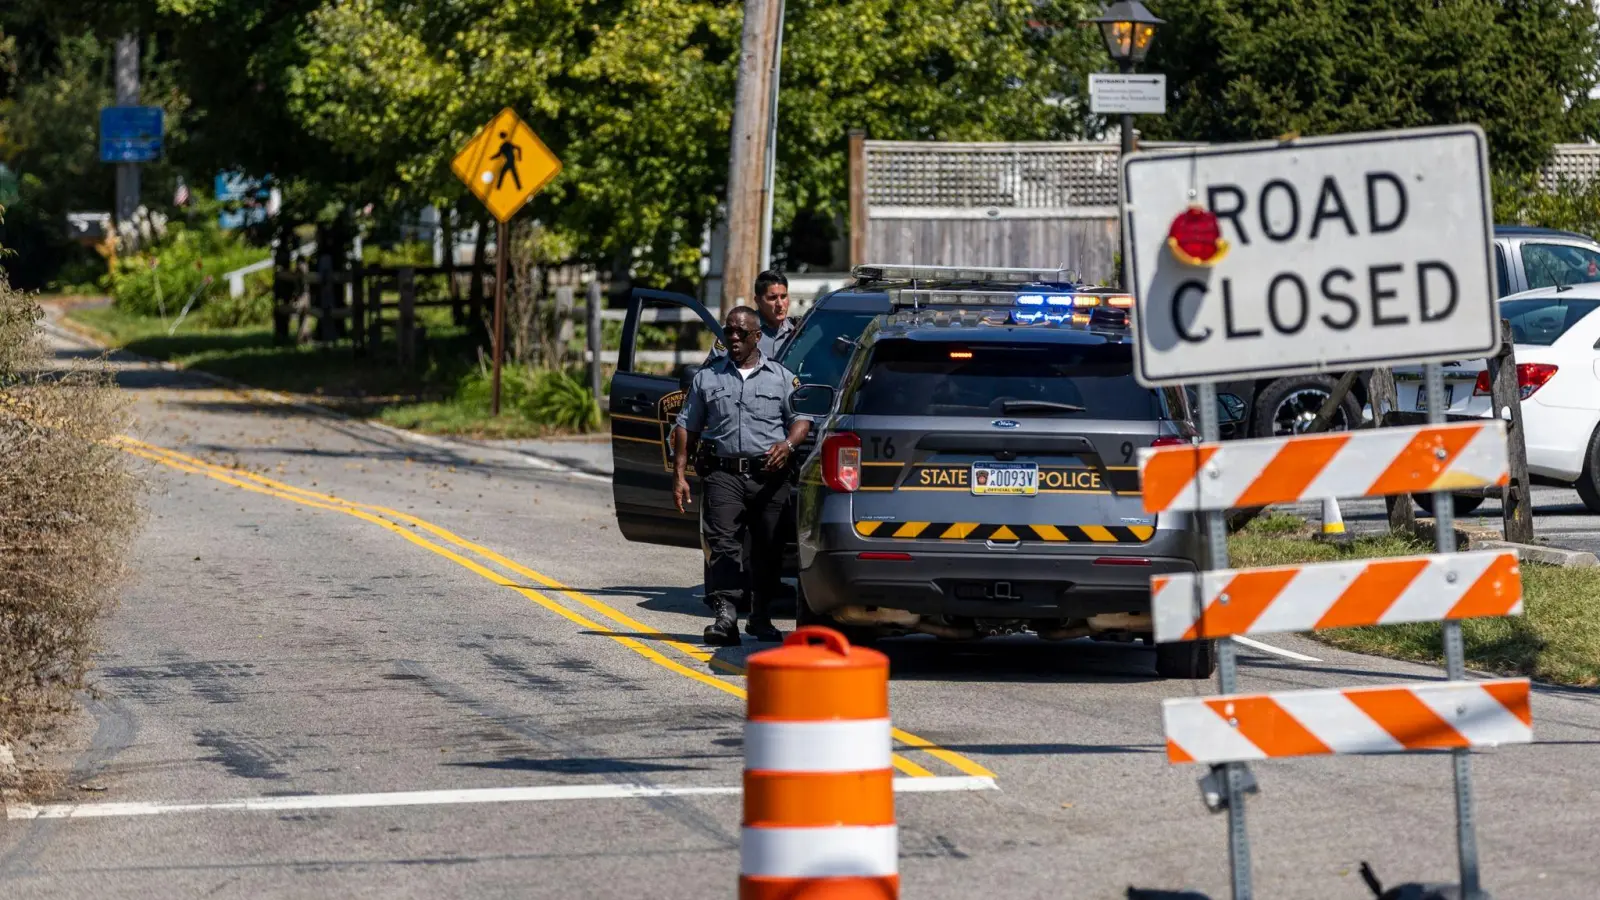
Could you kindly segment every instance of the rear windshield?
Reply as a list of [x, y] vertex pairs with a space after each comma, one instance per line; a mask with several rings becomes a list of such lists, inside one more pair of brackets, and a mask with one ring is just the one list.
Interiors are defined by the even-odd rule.
[[[995, 417], [1075, 416], [1085, 418], [1146, 421], [1161, 418], [1160, 404], [1155, 392], [1138, 385], [1132, 374], [1131, 347], [1125, 344], [1067, 345], [980, 342], [969, 345], [889, 339], [878, 344], [854, 398], [852, 412], [862, 415], [918, 415]], [[1082, 409], [1052, 408], [1050, 403]]]
[[1600, 300], [1578, 299], [1564, 299], [1557, 296], [1502, 301], [1499, 306], [1501, 317], [1510, 320], [1514, 343], [1544, 346], [1550, 346], [1579, 321], [1600, 306]]
[[808, 314], [800, 330], [788, 345], [779, 361], [797, 375], [802, 382], [837, 386], [850, 357], [853, 345], [839, 345], [837, 338], [857, 339], [878, 313], [817, 309]]

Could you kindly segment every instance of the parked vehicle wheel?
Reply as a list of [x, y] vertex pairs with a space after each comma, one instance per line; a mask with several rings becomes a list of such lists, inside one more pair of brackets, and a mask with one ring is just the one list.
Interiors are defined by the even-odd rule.
[[[1336, 383], [1336, 378], [1318, 375], [1282, 378], [1269, 383], [1257, 394], [1252, 421], [1252, 434], [1257, 437], [1290, 436], [1306, 432], [1322, 406], [1331, 395]], [[1361, 406], [1352, 391], [1336, 409], [1326, 431], [1346, 430], [1361, 423]]]
[[[1451, 494], [1453, 514], [1458, 517], [1468, 516], [1481, 506], [1486, 498], [1480, 496]], [[1434, 514], [1433, 494], [1429, 493], [1420, 493], [1412, 495], [1413, 499], [1419, 508], [1425, 513], [1430, 516]]]
[[1582, 501], [1591, 512], [1600, 514], [1600, 428], [1597, 428], [1589, 442], [1583, 469], [1575, 483], [1575, 487]]
[[1210, 677], [1216, 669], [1216, 642], [1211, 640], [1195, 641], [1159, 644], [1155, 645], [1156, 660], [1155, 668], [1159, 677], [1171, 679], [1202, 679]]

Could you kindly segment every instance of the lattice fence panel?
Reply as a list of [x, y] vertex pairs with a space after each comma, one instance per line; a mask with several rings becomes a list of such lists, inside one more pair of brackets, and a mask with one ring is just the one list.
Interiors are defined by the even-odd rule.
[[867, 141], [867, 205], [902, 207], [1048, 209], [1113, 206], [1116, 202], [1117, 146], [1102, 144], [1026, 143], [964, 144]]
[[1541, 172], [1540, 185], [1546, 190], [1554, 190], [1562, 181], [1577, 182], [1588, 182], [1600, 175], [1600, 145], [1578, 144], [1562, 144], [1555, 147], [1551, 160]]

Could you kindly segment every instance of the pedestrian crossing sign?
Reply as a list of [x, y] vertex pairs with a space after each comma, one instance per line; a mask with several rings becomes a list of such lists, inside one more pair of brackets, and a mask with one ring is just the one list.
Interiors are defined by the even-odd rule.
[[452, 170], [500, 223], [506, 222], [530, 199], [551, 181], [561, 170], [561, 162], [509, 106], [500, 113], [459, 151], [452, 163]]

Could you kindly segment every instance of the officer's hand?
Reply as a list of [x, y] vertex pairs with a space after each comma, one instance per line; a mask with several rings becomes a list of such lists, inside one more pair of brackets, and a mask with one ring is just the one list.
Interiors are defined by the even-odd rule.
[[790, 447], [786, 442], [780, 441], [772, 446], [766, 453], [766, 467], [768, 471], [778, 471], [784, 468], [788, 463], [791, 451]]
[[678, 477], [675, 482], [673, 493], [677, 508], [680, 513], [686, 512], [686, 507], [692, 504], [692, 493], [686, 478]]

